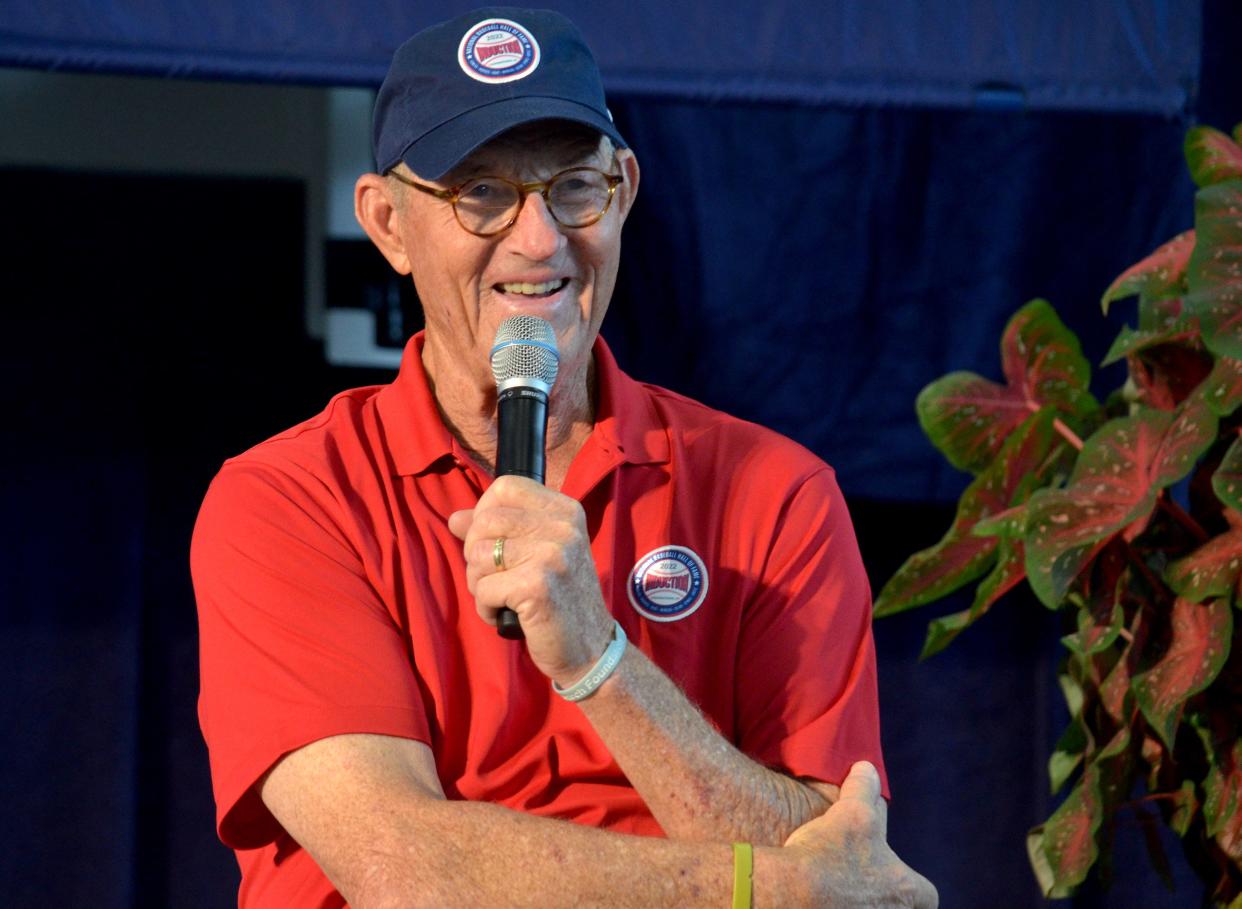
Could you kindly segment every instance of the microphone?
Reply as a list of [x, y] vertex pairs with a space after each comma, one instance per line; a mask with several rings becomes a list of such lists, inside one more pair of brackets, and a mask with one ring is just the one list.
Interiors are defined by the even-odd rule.
[[[520, 475], [544, 484], [545, 472], [547, 410], [549, 394], [557, 376], [559, 358], [554, 331], [548, 322], [535, 316], [517, 315], [504, 320], [498, 328], [491, 354], [492, 370], [498, 393], [498, 443], [496, 459], [496, 476]], [[509, 608], [502, 608], [497, 616], [499, 636], [512, 640], [522, 639], [523, 634], [517, 615]]]

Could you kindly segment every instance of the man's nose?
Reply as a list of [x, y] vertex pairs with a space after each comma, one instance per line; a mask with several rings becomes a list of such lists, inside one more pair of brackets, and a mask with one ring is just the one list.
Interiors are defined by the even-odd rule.
[[531, 192], [526, 195], [510, 233], [522, 253], [532, 260], [541, 261], [551, 258], [561, 249], [566, 239], [561, 226], [552, 216], [542, 195], [537, 192]]

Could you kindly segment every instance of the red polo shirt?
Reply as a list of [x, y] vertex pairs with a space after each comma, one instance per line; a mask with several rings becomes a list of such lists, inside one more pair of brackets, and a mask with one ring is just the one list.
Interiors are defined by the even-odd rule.
[[[442, 425], [421, 366], [421, 335], [410, 340], [396, 382], [339, 393], [320, 415], [226, 462], [210, 487], [195, 529], [191, 559], [200, 616], [202, 689], [198, 712], [209, 749], [221, 840], [237, 850], [243, 873], [242, 905], [342, 905], [327, 879], [267, 812], [253, 785], [281, 756], [320, 738], [345, 733], [373, 733], [413, 738], [430, 745], [446, 797], [494, 802], [525, 812], [633, 833], [659, 835], [661, 831], [577, 706], [555, 696], [520, 644], [502, 639], [478, 618], [466, 584], [461, 544], [447, 529], [449, 514], [473, 506], [489, 482]], [[830, 468], [790, 440], [624, 375], [601, 340], [595, 347], [598, 390], [596, 426], [568, 472], [563, 489], [585, 508], [605, 600], [633, 643], [661, 666], [729, 740], [760, 762], [796, 775], [838, 783], [858, 758], [881, 764], [869, 590], [848, 514]]]

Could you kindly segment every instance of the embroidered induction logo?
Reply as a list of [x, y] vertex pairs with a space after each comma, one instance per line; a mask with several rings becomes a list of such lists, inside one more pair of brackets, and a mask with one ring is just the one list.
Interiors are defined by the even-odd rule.
[[484, 83], [505, 83], [523, 78], [534, 72], [540, 61], [540, 48], [533, 35], [520, 24], [506, 19], [494, 18], [479, 22], [466, 32], [458, 47], [458, 63], [467, 76]]
[[631, 603], [639, 613], [655, 621], [668, 622], [684, 619], [695, 611], [704, 601], [708, 588], [708, 575], [703, 560], [691, 549], [681, 546], [665, 546], [652, 551], [638, 561], [630, 573], [627, 589]]

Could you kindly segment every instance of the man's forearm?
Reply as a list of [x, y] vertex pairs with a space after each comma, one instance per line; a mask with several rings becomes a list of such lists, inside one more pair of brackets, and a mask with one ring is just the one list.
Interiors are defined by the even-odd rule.
[[[347, 868], [343, 879], [324, 868], [356, 909], [389, 909], [496, 906], [577, 907], [718, 907], [730, 905], [733, 884], [732, 847], [717, 843], [690, 843], [612, 833], [563, 821], [521, 814], [492, 804], [437, 801], [425, 801], [414, 811], [394, 813], [394, 823], [370, 849], [363, 869]], [[756, 850], [754, 880], [756, 906], [799, 905], [793, 865], [776, 850]], [[456, 846], [462, 843], [473, 844], [467, 851]]]
[[[632, 836], [524, 814], [493, 804], [443, 800], [430, 749], [422, 742], [353, 733], [321, 739], [286, 755], [260, 784], [261, 797], [290, 836], [305, 849], [355, 909], [500, 906], [712, 907], [728, 906], [733, 888], [733, 855], [729, 845]], [[798, 829], [782, 848], [761, 847], [754, 849], [753, 906], [800, 906], [868, 907], [896, 905], [934, 909], [935, 890], [898, 860], [886, 843], [886, 809], [875, 768], [859, 763], [843, 783], [839, 800], [822, 816]]]
[[780, 845], [791, 832], [828, 808], [826, 797], [798, 781], [756, 763], [725, 740], [675, 684], [636, 647], [630, 647], [618, 669], [596, 693], [578, 704], [670, 838], [723, 842], [742, 840], [758, 844]]

